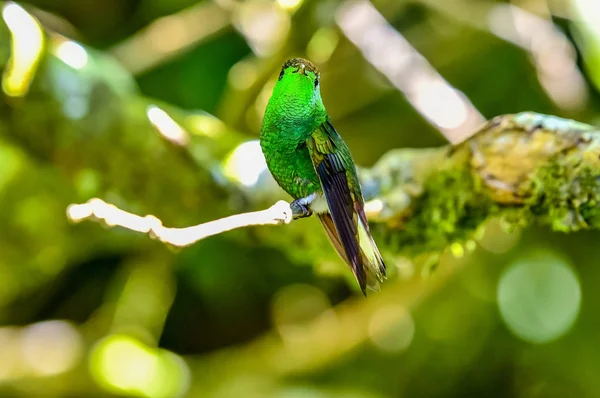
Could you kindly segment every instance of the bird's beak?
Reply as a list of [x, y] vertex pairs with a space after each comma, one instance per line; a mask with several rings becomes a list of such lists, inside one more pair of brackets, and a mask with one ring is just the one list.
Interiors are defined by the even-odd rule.
[[298, 71], [299, 73], [304, 75], [305, 73], [305, 66], [304, 64], [300, 64]]

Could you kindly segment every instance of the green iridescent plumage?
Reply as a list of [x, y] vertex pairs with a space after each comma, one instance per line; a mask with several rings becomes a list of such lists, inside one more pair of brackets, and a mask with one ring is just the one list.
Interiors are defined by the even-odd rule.
[[260, 136], [261, 146], [271, 173], [280, 186], [295, 199], [291, 206], [302, 211], [304, 216], [316, 213], [336, 250], [352, 269], [363, 292], [368, 286], [375, 291], [385, 276], [385, 265], [371, 236], [365, 214], [362, 194], [353, 160], [348, 148], [333, 126], [327, 114], [320, 95], [319, 74], [315, 66], [305, 59], [294, 58], [284, 64], [266, 109]]

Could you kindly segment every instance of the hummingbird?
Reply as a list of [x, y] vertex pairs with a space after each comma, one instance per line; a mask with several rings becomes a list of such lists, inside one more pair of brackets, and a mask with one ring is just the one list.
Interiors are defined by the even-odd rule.
[[368, 221], [364, 211], [364, 201], [354, 162], [349, 149], [334, 127], [328, 115], [320, 94], [320, 75], [318, 69], [308, 60], [301, 58], [292, 58], [284, 63], [266, 108], [260, 134], [260, 144], [269, 170], [280, 187], [294, 198], [291, 207], [295, 218], [303, 218], [316, 214], [335, 250], [351, 269], [364, 295], [367, 288], [378, 292], [379, 284], [387, 276], [384, 262], [370, 232]]

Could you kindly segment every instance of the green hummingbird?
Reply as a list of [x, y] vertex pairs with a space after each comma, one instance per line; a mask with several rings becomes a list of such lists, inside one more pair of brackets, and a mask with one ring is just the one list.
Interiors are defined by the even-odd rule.
[[327, 113], [320, 94], [320, 75], [317, 69], [310, 61], [300, 58], [292, 58], [284, 63], [266, 108], [260, 135], [260, 143], [268, 168], [280, 187], [295, 199], [291, 204], [295, 218], [309, 217], [314, 212], [319, 219], [336, 251], [352, 270], [364, 295], [367, 287], [376, 291], [386, 275], [385, 264], [371, 235], [364, 209], [364, 201], [353, 160], [349, 149], [335, 129]]

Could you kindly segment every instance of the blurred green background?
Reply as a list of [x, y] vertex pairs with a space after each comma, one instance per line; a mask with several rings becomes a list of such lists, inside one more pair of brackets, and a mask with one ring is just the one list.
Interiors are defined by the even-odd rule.
[[391, 274], [381, 293], [362, 298], [351, 275], [332, 250], [315, 220], [302, 220], [285, 227], [255, 227], [216, 236], [175, 252], [143, 235], [90, 222], [69, 223], [66, 207], [98, 197], [138, 214], [155, 214], [170, 226], [185, 226], [246, 210], [256, 210], [284, 197], [255, 156], [262, 114], [281, 64], [291, 56], [307, 56], [321, 68], [323, 101], [359, 165], [369, 166], [392, 148], [441, 146], [468, 133], [483, 118], [528, 110], [572, 118], [592, 124], [600, 123], [600, 3], [596, 0], [347, 0], [214, 0], [37, 0], [24, 3], [3, 2], [0, 41], [3, 95], [0, 116], [0, 397], [142, 396], [149, 397], [600, 397], [600, 334], [596, 323], [600, 305], [597, 232], [561, 234], [535, 228], [507, 233], [493, 220], [476, 242], [447, 248], [435, 273], [423, 273], [418, 260], [382, 248]]

